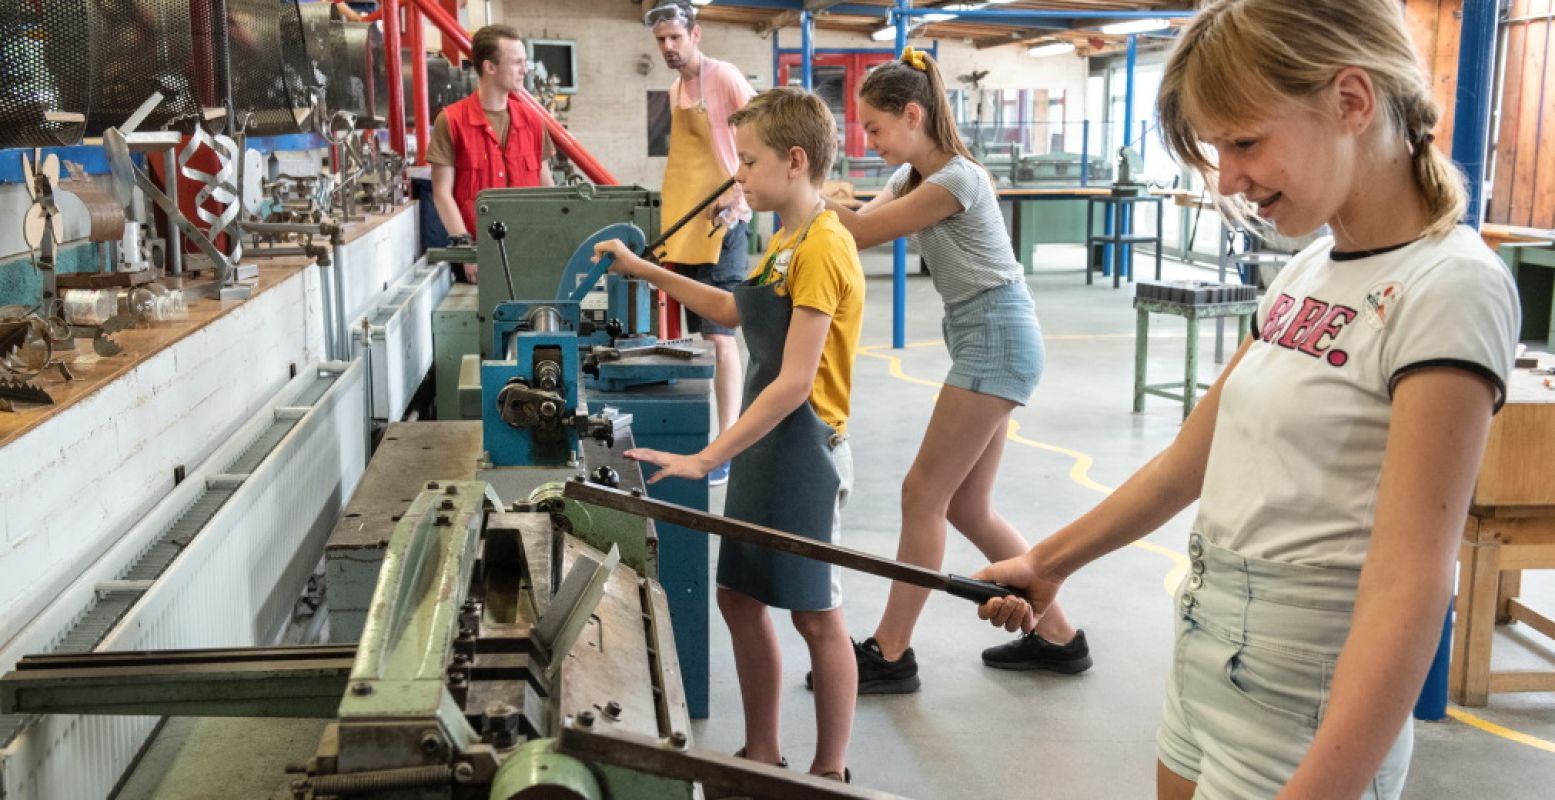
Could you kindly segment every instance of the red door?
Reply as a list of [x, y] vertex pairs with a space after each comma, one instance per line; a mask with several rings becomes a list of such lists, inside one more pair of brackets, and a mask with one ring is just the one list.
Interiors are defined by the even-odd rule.
[[[858, 119], [857, 98], [858, 88], [870, 69], [894, 58], [890, 53], [866, 53], [815, 54], [812, 67], [812, 82], [817, 93], [827, 101], [837, 119], [842, 138], [842, 152], [850, 157], [863, 157], [867, 150], [864, 133]], [[798, 84], [801, 65], [800, 54], [780, 54], [778, 85]]]

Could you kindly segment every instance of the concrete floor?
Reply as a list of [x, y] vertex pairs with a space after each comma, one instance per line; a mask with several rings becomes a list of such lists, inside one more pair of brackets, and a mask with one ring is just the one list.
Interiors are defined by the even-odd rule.
[[[1191, 509], [1140, 543], [1101, 560], [1069, 581], [1062, 596], [1072, 618], [1087, 632], [1097, 666], [1079, 677], [1003, 672], [982, 667], [979, 651], [1006, 638], [977, 619], [970, 604], [941, 594], [930, 601], [915, 642], [924, 686], [918, 694], [861, 699], [849, 762], [859, 783], [909, 797], [1153, 798], [1156, 734], [1170, 649], [1170, 592], [1180, 574]], [[1149, 397], [1144, 414], [1130, 414], [1135, 319], [1128, 287], [1085, 286], [1078, 247], [1043, 246], [1030, 280], [1047, 343], [1047, 370], [1031, 406], [1016, 411], [1017, 434], [1007, 445], [998, 490], [998, 509], [1031, 538], [1052, 531], [1089, 508], [1170, 441], [1180, 427], [1180, 404]], [[928, 279], [914, 274], [908, 281], [907, 349], [891, 351], [889, 249], [877, 248], [864, 255], [869, 294], [862, 350], [855, 369], [852, 445], [857, 471], [854, 495], [844, 517], [847, 545], [894, 556], [899, 522], [898, 489], [920, 441], [949, 359], [940, 338], [940, 304]], [[1420, 724], [1407, 797], [1548, 797], [1555, 772], [1555, 694], [1494, 695], [1488, 708], [1470, 710], [1479, 718], [1529, 738], [1519, 743], [1456, 720]], [[699, 746], [731, 752], [743, 744], [738, 693], [726, 628], [713, 624], [711, 718], [694, 726]], [[785, 619], [778, 619], [785, 652], [784, 751], [802, 769], [813, 752], [813, 706], [802, 682], [808, 663], [802, 643]], [[888, 584], [870, 575], [845, 574], [845, 612], [855, 638], [870, 636], [885, 602]], [[1184, 324], [1156, 317], [1152, 328], [1151, 380], [1161, 382], [1181, 373]], [[1514, 630], [1498, 636], [1497, 667], [1555, 665], [1555, 653], [1541, 637]], [[968, 575], [983, 564], [966, 540], [952, 534], [945, 569]], [[1523, 583], [1535, 607], [1555, 608], [1555, 579], [1532, 572]], [[1202, 337], [1201, 380], [1215, 374], [1213, 326]], [[1167, 277], [1213, 279], [1213, 272], [1168, 262]]]

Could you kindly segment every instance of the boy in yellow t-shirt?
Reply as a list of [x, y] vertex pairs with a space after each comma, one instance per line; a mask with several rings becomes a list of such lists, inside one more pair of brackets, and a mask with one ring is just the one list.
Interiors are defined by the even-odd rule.
[[[698, 454], [681, 455], [636, 448], [625, 455], [660, 467], [649, 483], [671, 477], [702, 479], [714, 466], [733, 459], [724, 512], [728, 516], [833, 543], [839, 542], [840, 511], [852, 486], [852, 462], [846, 439], [853, 362], [862, 327], [864, 280], [854, 239], [821, 201], [820, 186], [835, 153], [837, 132], [830, 111], [817, 96], [785, 86], [762, 93], [731, 116], [740, 166], [735, 176], [754, 210], [777, 212], [788, 224], [774, 236], [764, 257], [745, 283], [728, 293], [636, 258], [619, 240], [598, 244], [595, 255], [613, 254], [612, 270], [649, 281], [695, 312], [722, 325], [743, 328], [749, 356], [742, 416]], [[721, 543], [717, 578], [719, 607], [730, 629], [745, 715], [745, 746], [736, 754], [775, 765], [785, 763], [778, 749], [781, 653], [768, 607], [787, 609], [809, 649], [815, 693], [818, 745], [809, 772], [848, 781], [845, 763], [857, 691], [857, 665], [841, 612], [839, 569], [827, 564], [732, 541]]]

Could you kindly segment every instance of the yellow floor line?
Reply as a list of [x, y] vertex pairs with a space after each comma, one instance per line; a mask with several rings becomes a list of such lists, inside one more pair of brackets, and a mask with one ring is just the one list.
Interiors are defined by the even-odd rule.
[[[1034, 440], [1019, 434], [1020, 423], [1011, 418], [1006, 435], [1008, 440], [1026, 446], [1065, 456], [1074, 462], [1068, 473], [1070, 480], [1080, 486], [1107, 495], [1114, 489], [1096, 481], [1089, 476], [1089, 470], [1094, 464], [1094, 458], [1082, 452]], [[1448, 717], [1487, 733], [1523, 745], [1555, 754], [1555, 743], [1496, 724], [1456, 707], [1448, 707]], [[1163, 579], [1163, 587], [1169, 595], [1174, 594], [1189, 566], [1189, 559], [1182, 553], [1145, 540], [1135, 540], [1131, 545], [1171, 560], [1174, 566]], [[936, 395], [943, 384], [909, 375], [903, 370], [901, 357], [877, 352], [888, 348], [884, 345], [869, 345], [858, 348], [859, 355], [887, 362], [889, 374], [894, 378], [935, 389]], [[1045, 336], [1045, 340], [1109, 338], [1132, 338], [1133, 334], [1103, 335]], [[909, 349], [943, 344], [939, 339], [907, 343]]]
[[[1133, 333], [1116, 333], [1112, 334], [1085, 334], [1043, 335], [1043, 341], [1106, 340], [1115, 339], [1122, 339], [1133, 340], [1137, 335]], [[944, 345], [943, 339], [933, 339], [905, 343], [904, 348], [918, 348]], [[1185, 333], [1162, 332], [1150, 334], [1150, 338], [1185, 338]], [[871, 345], [860, 349], [876, 350], [887, 349], [886, 345]]]
[[[1110, 494], [1114, 489], [1091, 479], [1088, 473], [1095, 460], [1090, 456], [1081, 452], [1041, 442], [1019, 435], [1020, 423], [1011, 418], [1007, 437], [1010, 441], [1070, 457], [1074, 462], [1069, 471], [1069, 477], [1076, 484], [1105, 495]], [[1189, 569], [1189, 560], [1184, 554], [1163, 546], [1142, 539], [1129, 543], [1134, 547], [1168, 558], [1174, 565], [1162, 581], [1165, 591], [1170, 595], [1174, 594]]]
[[1555, 742], [1551, 742], [1498, 725], [1459, 708], [1449, 706], [1446, 713], [1451, 718], [1487, 733], [1530, 747], [1555, 754]]
[[[1061, 455], [1074, 460], [1068, 474], [1071, 481], [1083, 487], [1105, 495], [1111, 493], [1112, 489], [1092, 479], [1088, 473], [1094, 462], [1093, 458], [1081, 452], [1031, 439], [1019, 434], [1020, 423], [1011, 418], [1006, 436], [1009, 441]], [[1164, 578], [1163, 584], [1168, 594], [1174, 594], [1189, 566], [1189, 560], [1181, 553], [1148, 541], [1136, 540], [1131, 546], [1165, 557], [1173, 562], [1173, 567]], [[886, 361], [890, 375], [898, 379], [932, 388], [937, 391], [943, 385], [939, 382], [927, 380], [906, 374], [899, 356], [877, 353], [881, 346], [861, 346], [858, 351], [859, 355]], [[907, 347], [918, 347], [940, 343], [935, 341], [909, 343]]]

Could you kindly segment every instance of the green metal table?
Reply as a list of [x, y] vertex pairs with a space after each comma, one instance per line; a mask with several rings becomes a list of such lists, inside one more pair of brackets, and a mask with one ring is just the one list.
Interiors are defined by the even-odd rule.
[[[1200, 304], [1177, 303], [1150, 298], [1135, 297], [1134, 304], [1137, 314], [1133, 402], [1133, 412], [1144, 411], [1144, 398], [1148, 394], [1182, 402], [1184, 420], [1191, 413], [1200, 391], [1207, 391], [1211, 386], [1197, 382], [1199, 320], [1234, 316], [1238, 318], [1238, 342], [1244, 341], [1250, 332], [1252, 316], [1256, 313], [1258, 302], [1252, 301]], [[1151, 313], [1166, 314], [1184, 317], [1187, 323], [1184, 381], [1159, 384], [1146, 384], [1149, 320]]]

